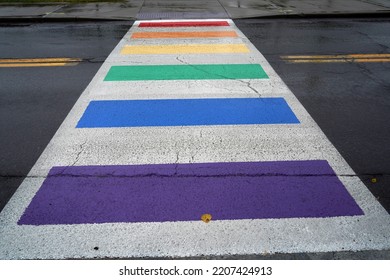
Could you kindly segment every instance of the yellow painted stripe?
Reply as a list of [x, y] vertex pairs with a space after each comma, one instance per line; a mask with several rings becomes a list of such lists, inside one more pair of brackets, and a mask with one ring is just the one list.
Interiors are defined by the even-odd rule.
[[359, 63], [366, 62], [390, 62], [390, 58], [379, 58], [375, 59], [302, 59], [292, 60], [294, 59], [289, 60], [285, 60], [286, 62], [291, 63], [340, 63], [355, 62]]
[[136, 39], [141, 39], [162, 38], [203, 38], [224, 37], [236, 37], [238, 36], [236, 32], [234, 31], [205, 31], [203, 32], [136, 32], [132, 34], [131, 38]]
[[81, 62], [82, 60], [83, 59], [75, 58], [25, 58], [21, 59], [17, 58], [15, 59], [0, 59], [0, 63], [57, 63], [76, 62]]
[[291, 59], [289, 60], [285, 60], [286, 62], [291, 63], [335, 63], [340, 62], [338, 63], [347, 62], [353, 62], [353, 60], [339, 59], [299, 59], [293, 60], [295, 59]]
[[390, 58], [384, 58], [382, 59], [355, 59], [354, 62], [390, 62]]
[[202, 53], [248, 53], [249, 51], [245, 44], [188, 44], [184, 45], [138, 45], [126, 46], [121, 50], [121, 54], [178, 54], [185, 53], [189, 54]]
[[355, 62], [390, 62], [390, 54], [347, 54], [345, 55], [299, 55], [281, 56], [281, 58], [287, 62], [292, 63], [322, 63]]
[[390, 58], [390, 54], [350, 54], [346, 55], [301, 55], [285, 56], [281, 56], [281, 58], [286, 59], [350, 59], [369, 58]]
[[3, 68], [6, 67], [45, 67], [62, 66], [72, 66], [78, 64], [76, 63], [0, 63], [0, 68], [3, 67]]

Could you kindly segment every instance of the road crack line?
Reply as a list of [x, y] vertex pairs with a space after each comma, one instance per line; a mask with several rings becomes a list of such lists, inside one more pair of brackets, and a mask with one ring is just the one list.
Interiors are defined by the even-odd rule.
[[240, 79], [237, 79], [225, 76], [218, 74], [212, 73], [199, 68], [181, 59], [180, 59], [177, 55], [176, 60], [182, 63], [204, 73], [209, 74], [215, 75], [224, 79], [226, 79], [239, 82], [245, 84], [249, 89], [255, 93], [260, 97], [263, 96], [251, 85], [251, 81], [249, 81], [247, 82]]

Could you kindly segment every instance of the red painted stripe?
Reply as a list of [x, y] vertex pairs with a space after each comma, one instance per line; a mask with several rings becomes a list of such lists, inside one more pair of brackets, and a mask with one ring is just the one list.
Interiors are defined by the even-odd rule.
[[183, 22], [143, 22], [139, 24], [139, 27], [189, 27], [208, 26], [229, 26], [229, 23], [226, 21], [203, 21], [205, 22], [197, 21], [187, 21]]

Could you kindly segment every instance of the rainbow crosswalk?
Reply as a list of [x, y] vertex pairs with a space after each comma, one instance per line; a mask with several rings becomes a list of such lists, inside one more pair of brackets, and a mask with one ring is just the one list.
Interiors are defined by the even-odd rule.
[[[258, 51], [230, 20], [177, 20], [173, 21], [137, 21], [110, 55], [74, 107], [26, 179], [0, 216], [0, 256], [4, 258], [77, 258], [103, 257], [186, 256], [236, 254], [255, 254], [278, 252], [308, 252], [390, 248], [390, 220], [388, 215], [353, 172], [291, 92]], [[200, 220], [203, 214], [211, 214], [212, 221], [206, 224]]]

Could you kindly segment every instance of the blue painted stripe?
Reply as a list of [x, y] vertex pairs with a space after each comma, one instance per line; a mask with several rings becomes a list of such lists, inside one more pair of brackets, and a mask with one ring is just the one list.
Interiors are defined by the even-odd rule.
[[176, 99], [154, 100], [120, 100], [98, 101], [91, 101], [77, 125], [78, 128], [117, 127], [171, 126], [219, 125], [260, 124], [292, 124], [299, 123], [299, 121], [283, 98], [229, 98], [225, 99]]

